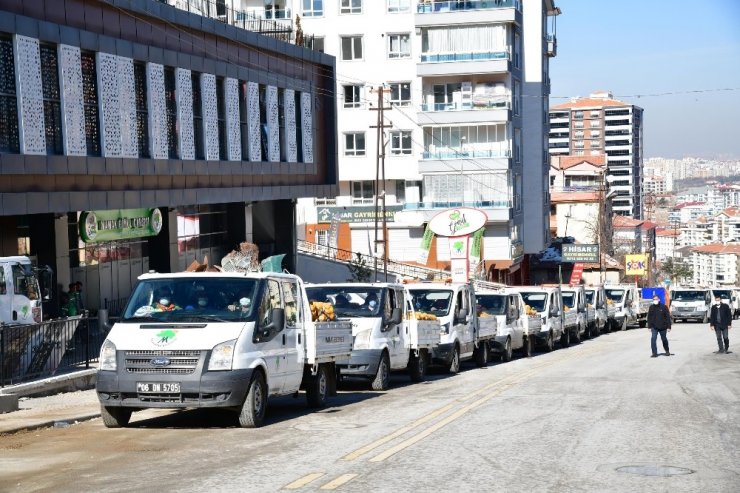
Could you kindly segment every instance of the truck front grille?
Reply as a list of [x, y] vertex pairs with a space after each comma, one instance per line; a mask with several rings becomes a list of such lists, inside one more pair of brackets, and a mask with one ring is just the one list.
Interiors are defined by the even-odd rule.
[[[151, 351], [140, 350], [136, 351], [124, 351], [126, 372], [140, 374], [174, 374], [181, 375], [194, 373], [203, 355], [203, 351], [191, 350], [181, 350], [167, 351], [161, 350]], [[170, 361], [166, 364], [162, 364], [156, 365], [152, 362], [157, 359], [165, 359]]]

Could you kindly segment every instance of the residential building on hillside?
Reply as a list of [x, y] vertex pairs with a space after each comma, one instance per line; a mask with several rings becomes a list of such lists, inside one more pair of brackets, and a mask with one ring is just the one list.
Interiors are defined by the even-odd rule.
[[613, 247], [615, 252], [626, 254], [649, 253], [653, 259], [655, 258], [656, 236], [656, 232], [657, 224], [649, 221], [638, 220], [624, 216], [616, 215], [612, 218], [613, 240]]
[[691, 263], [693, 266], [693, 281], [695, 285], [702, 286], [736, 286], [740, 278], [740, 243], [732, 244], [709, 244], [692, 248]]
[[712, 232], [712, 238], [714, 242], [721, 243], [725, 243], [740, 242], [740, 207], [729, 207], [713, 217]]
[[701, 217], [711, 216], [713, 208], [704, 202], [684, 202], [676, 205], [669, 213], [668, 218], [671, 225], [680, 225], [688, 223], [690, 221], [694, 221]]
[[[489, 276], [496, 280], [520, 282], [522, 255], [543, 250], [549, 234], [548, 156], [545, 142], [549, 88], [549, 58], [556, 55], [556, 41], [548, 20], [560, 13], [552, 0], [503, 0], [492, 2], [413, 2], [409, 0], [307, 0], [294, 7], [305, 30], [325, 36], [319, 41], [326, 52], [337, 56], [337, 82], [339, 142], [339, 196], [335, 199], [300, 200], [299, 235], [308, 242], [324, 244], [355, 252], [383, 254], [383, 230], [376, 244], [375, 201], [385, 202], [387, 227], [387, 256], [394, 261], [416, 262], [427, 222], [441, 211], [463, 205], [485, 211], [487, 218], [481, 253]], [[425, 265], [442, 268], [449, 267], [449, 250], [446, 238], [435, 239]], [[380, 105], [386, 106], [383, 145], [386, 166], [379, 171], [377, 161], [378, 140], [376, 127]], [[336, 233], [329, 233], [334, 222]]]
[[682, 246], [699, 246], [708, 244], [712, 242], [712, 224], [704, 217], [697, 218], [699, 219], [689, 221], [680, 226], [680, 232], [679, 241]]
[[656, 228], [656, 260], [662, 262], [668, 259], [676, 256], [676, 250], [679, 245], [678, 239], [679, 237], [679, 232], [673, 229], [663, 228]]
[[606, 154], [607, 160], [608, 192], [614, 191], [616, 195], [612, 202], [614, 213], [639, 219], [643, 218], [643, 196], [642, 192], [643, 170], [643, 109], [616, 99], [608, 92], [596, 92], [585, 98], [575, 98], [569, 102], [552, 106], [549, 115], [550, 120], [549, 151], [551, 155], [559, 155], [563, 154], [581, 156]]

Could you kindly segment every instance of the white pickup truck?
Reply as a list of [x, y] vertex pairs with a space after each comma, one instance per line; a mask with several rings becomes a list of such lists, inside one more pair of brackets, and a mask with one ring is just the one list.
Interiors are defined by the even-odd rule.
[[309, 301], [333, 303], [335, 316], [351, 321], [353, 332], [353, 348], [349, 360], [336, 362], [341, 376], [358, 377], [370, 380], [372, 390], [388, 390], [391, 371], [406, 370], [413, 382], [424, 381], [431, 351], [439, 344], [440, 323], [435, 320], [418, 320], [411, 303], [411, 297], [404, 285], [385, 283], [307, 284], [306, 289]]
[[[40, 323], [42, 319], [42, 291], [39, 283], [38, 270], [34, 268], [30, 259], [25, 256], [14, 256], [10, 257], [0, 257], [0, 324], [12, 325]], [[44, 300], [49, 298], [44, 292]]]
[[108, 427], [126, 427], [133, 411], [145, 408], [225, 408], [234, 410], [241, 427], [260, 427], [265, 416], [268, 397], [294, 394], [304, 388], [310, 407], [323, 407], [328, 395], [334, 393], [336, 376], [335, 361], [349, 357], [352, 349], [352, 327], [349, 321], [313, 322], [303, 283], [296, 275], [273, 273], [186, 273], [140, 275], [119, 322], [113, 326], [101, 348], [96, 386], [104, 424]]
[[586, 302], [589, 309], [594, 311], [594, 319], [593, 324], [590, 328], [592, 338], [609, 330], [611, 326], [611, 321], [614, 317], [615, 310], [612, 304], [607, 303], [606, 298], [606, 294], [603, 286], [598, 285], [596, 286], [586, 286], [585, 289]]
[[530, 336], [528, 318], [521, 294], [509, 289], [502, 289], [493, 291], [476, 292], [477, 308], [479, 319], [494, 317], [497, 322], [497, 334], [494, 340], [493, 350], [500, 355], [501, 361], [506, 362], [511, 361], [513, 350], [520, 350], [527, 355], [531, 354]]
[[721, 302], [726, 304], [730, 307], [733, 319], [737, 319], [740, 314], [740, 297], [737, 288], [731, 287], [720, 287], [711, 289], [711, 297], [712, 301], [715, 297], [720, 296]]
[[475, 308], [476, 304], [475, 291], [472, 283], [417, 283], [406, 285], [412, 297], [412, 304], [417, 313], [434, 315], [440, 322], [439, 345], [432, 350], [432, 362], [447, 367], [452, 374], [460, 371], [461, 361], [473, 359], [478, 366], [484, 366], [488, 363], [497, 328], [496, 319], [492, 317], [478, 318]]
[[[588, 328], [591, 323], [595, 320], [595, 311], [587, 307], [585, 291], [582, 285], [573, 286], [563, 285], [561, 288], [564, 310], [564, 322], [566, 329], [570, 331], [570, 339], [578, 343], [589, 335]], [[566, 344], [571, 341], [566, 341]]]
[[[530, 312], [535, 312], [541, 321], [537, 335], [537, 343], [544, 347], [545, 351], [549, 352], [553, 350], [555, 341], [562, 340], [566, 331], [563, 330], [563, 321], [561, 315], [561, 300], [559, 288], [554, 287], [530, 286], [512, 287], [513, 291], [520, 293], [525, 304], [525, 310], [528, 306]], [[532, 317], [529, 317], [529, 321], [532, 322]]]
[[685, 321], [694, 320], [703, 323], [708, 323], [708, 319], [711, 307], [711, 294], [709, 289], [701, 288], [674, 288], [670, 290], [670, 298], [671, 302], [670, 309], [671, 315], [674, 322], [681, 320]]
[[606, 284], [604, 287], [608, 302], [610, 299], [615, 309], [614, 322], [614, 330], [625, 330], [630, 326], [637, 325], [641, 327], [645, 327], [647, 322], [647, 314], [651, 301], [641, 299], [641, 291], [636, 284]]

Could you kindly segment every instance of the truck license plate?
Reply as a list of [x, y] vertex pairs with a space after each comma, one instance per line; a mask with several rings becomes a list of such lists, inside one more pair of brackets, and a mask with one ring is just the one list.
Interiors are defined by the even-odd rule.
[[180, 393], [180, 382], [170, 383], [145, 383], [137, 382], [137, 392], [142, 393]]

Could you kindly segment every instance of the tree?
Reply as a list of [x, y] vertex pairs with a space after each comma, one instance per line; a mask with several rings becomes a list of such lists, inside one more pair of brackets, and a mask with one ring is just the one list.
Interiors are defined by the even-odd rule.
[[668, 278], [674, 281], [679, 282], [688, 279], [692, 279], [694, 274], [693, 269], [690, 265], [677, 259], [669, 258], [661, 265], [661, 270], [666, 276]]
[[295, 39], [295, 44], [298, 46], [304, 46], [304, 35], [303, 30], [301, 24], [301, 20], [299, 15], [296, 15], [296, 23], [295, 28], [296, 32]]
[[372, 273], [372, 269], [369, 268], [365, 259], [359, 252], [355, 252], [355, 258], [349, 261], [348, 268], [352, 277], [355, 282], [367, 282], [371, 279]]

